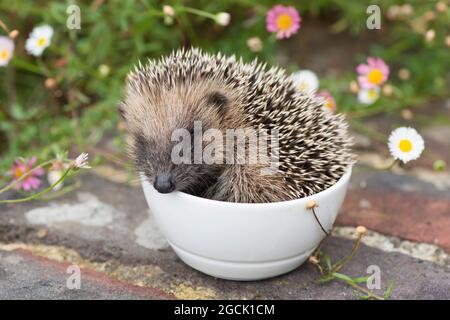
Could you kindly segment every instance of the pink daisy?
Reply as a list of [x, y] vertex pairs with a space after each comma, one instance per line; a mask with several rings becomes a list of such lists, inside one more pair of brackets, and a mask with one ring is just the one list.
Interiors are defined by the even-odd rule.
[[301, 18], [298, 12], [294, 7], [290, 6], [276, 5], [271, 9], [267, 12], [266, 21], [266, 27], [268, 31], [276, 33], [277, 39], [288, 38], [294, 34], [299, 30], [300, 26]]
[[[25, 159], [22, 163], [19, 159], [16, 159], [11, 169], [11, 170], [7, 173], [13, 177], [13, 181], [17, 181], [19, 179], [25, 174], [32, 169], [36, 161], [36, 157], [34, 156], [29, 160]], [[21, 188], [26, 191], [39, 188], [41, 182], [38, 177], [44, 174], [44, 168], [40, 168], [34, 171], [23, 180], [16, 184], [14, 187], [17, 190]]]
[[365, 89], [368, 89], [380, 86], [388, 79], [389, 73], [389, 68], [387, 64], [380, 58], [376, 58], [368, 57], [367, 64], [359, 64], [356, 69], [357, 73], [359, 74], [358, 81], [361, 87]]
[[325, 90], [321, 90], [317, 95], [318, 96], [324, 98], [325, 102], [323, 106], [328, 110], [332, 111], [330, 112], [335, 112], [336, 110], [336, 102], [332, 95], [331, 95], [329, 91]]

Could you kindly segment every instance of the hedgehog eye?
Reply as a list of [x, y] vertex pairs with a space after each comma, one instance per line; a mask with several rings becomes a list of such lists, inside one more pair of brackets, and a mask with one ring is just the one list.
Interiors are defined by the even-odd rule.
[[209, 104], [216, 107], [221, 109], [225, 107], [228, 103], [228, 101], [227, 97], [223, 94], [219, 92], [212, 92], [207, 98], [208, 104]]

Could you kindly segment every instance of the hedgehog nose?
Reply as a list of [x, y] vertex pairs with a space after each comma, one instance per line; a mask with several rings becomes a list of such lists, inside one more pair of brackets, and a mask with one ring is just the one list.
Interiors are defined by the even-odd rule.
[[176, 185], [175, 184], [175, 180], [173, 175], [171, 174], [160, 174], [155, 177], [154, 186], [154, 187], [158, 192], [163, 193], [169, 193], [175, 190]]

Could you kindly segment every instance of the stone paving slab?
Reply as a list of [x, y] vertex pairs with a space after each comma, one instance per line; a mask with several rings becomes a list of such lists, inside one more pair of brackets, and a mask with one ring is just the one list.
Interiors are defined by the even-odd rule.
[[72, 275], [67, 272], [70, 265], [68, 262], [60, 262], [34, 255], [28, 251], [22, 250], [17, 250], [10, 252], [0, 250], [0, 299], [173, 299], [173, 297], [165, 293], [160, 290], [149, 287], [141, 287], [132, 285], [107, 276], [100, 272], [88, 269], [81, 269], [82, 281], [79, 289], [69, 289], [67, 285], [67, 279]]
[[[175, 255], [157, 229], [149, 212], [142, 191], [122, 184], [112, 183], [100, 177], [86, 174], [82, 177], [83, 184], [81, 189], [50, 203], [38, 202], [0, 206], [0, 296], [7, 298], [31, 297], [33, 291], [38, 290], [37, 298], [158, 298], [201, 299], [216, 298], [235, 299], [250, 298], [273, 299], [354, 299], [354, 290], [340, 283], [318, 284], [318, 272], [312, 265], [306, 264], [286, 275], [273, 279], [256, 282], [237, 282], [220, 280], [201, 274], [182, 263]], [[382, 273], [382, 287], [391, 279], [396, 282], [393, 298], [450, 299], [450, 279], [449, 268], [397, 253], [389, 253], [363, 245], [352, 262], [343, 272], [350, 275], [365, 275], [368, 265], [378, 265]], [[352, 181], [352, 186], [340, 217], [341, 221], [350, 223], [356, 214], [357, 206], [361, 207], [362, 198], [352, 195], [359, 190], [359, 186], [365, 186], [364, 190], [383, 186], [386, 190], [386, 197], [401, 191], [406, 182], [416, 186], [416, 191], [424, 197], [446, 198], [444, 191], [431, 188], [429, 184], [413, 177], [383, 176], [372, 174], [364, 168], [357, 168]], [[78, 265], [88, 273], [85, 290], [74, 294], [65, 289], [66, 269], [69, 263]], [[333, 236], [323, 249], [339, 259], [351, 250], [352, 241]], [[6, 271], [14, 269], [10, 262], [18, 257], [23, 259], [24, 270]], [[431, 228], [439, 231], [438, 225], [431, 224]], [[424, 217], [430, 213], [424, 210]], [[418, 212], [415, 219], [420, 220]], [[361, 218], [368, 214], [363, 212]]]
[[[162, 272], [156, 277], [146, 272], [146, 267], [133, 266], [126, 280], [117, 280], [118, 274], [111, 269], [101, 272], [86, 268], [81, 268], [81, 290], [70, 290], [66, 288], [68, 262], [61, 262], [37, 256], [31, 252], [22, 250], [0, 251], [0, 299], [170, 299], [174, 297], [182, 299], [354, 299], [357, 293], [343, 283], [318, 284], [318, 271], [309, 263], [288, 274], [273, 279], [254, 282], [238, 282], [216, 279], [202, 274], [186, 266], [170, 252], [157, 262]], [[396, 283], [392, 299], [450, 299], [450, 269], [439, 267], [435, 264], [412, 258], [399, 253], [387, 253], [363, 245], [352, 262], [342, 272], [354, 276], [365, 275], [368, 267], [374, 264], [380, 268], [382, 289], [386, 287], [390, 279]], [[333, 237], [323, 249], [331, 254], [333, 258], [342, 257], [351, 250], [352, 241]], [[381, 294], [383, 290], [376, 290]]]

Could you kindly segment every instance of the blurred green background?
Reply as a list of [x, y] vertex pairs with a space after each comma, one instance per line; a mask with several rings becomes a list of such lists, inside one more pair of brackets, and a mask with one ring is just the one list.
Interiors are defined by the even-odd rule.
[[[448, 97], [450, 61], [450, 10], [447, 2], [445, 8], [436, 1], [350, 1], [328, 0], [304, 1], [254, 1], [246, 0], [224, 1], [154, 1], [150, 0], [84, 1], [48, 1], [0, 0], [0, 18], [10, 30], [17, 29], [20, 34], [15, 40], [14, 56], [8, 66], [0, 68], [0, 172], [6, 172], [15, 157], [37, 155], [42, 161], [57, 152], [73, 148], [83, 151], [106, 140], [120, 154], [123, 142], [116, 108], [121, 96], [125, 76], [137, 61], [158, 57], [180, 47], [196, 46], [211, 52], [220, 51], [241, 56], [248, 61], [256, 57], [271, 64], [280, 64], [290, 72], [300, 69], [311, 69], [319, 75], [322, 88], [331, 92], [336, 100], [339, 112], [347, 113], [351, 121], [363, 121], [365, 117], [382, 112], [396, 113], [405, 108], [413, 108], [433, 99]], [[349, 88], [350, 82], [356, 80], [355, 66], [366, 60], [367, 56], [376, 56], [384, 59], [391, 69], [390, 83], [392, 91], [370, 106], [361, 106]], [[267, 11], [276, 4], [292, 5], [301, 13], [302, 25], [298, 33], [289, 39], [278, 40], [266, 30], [265, 20]], [[55, 28], [52, 42], [41, 57], [29, 56], [23, 46], [34, 26], [48, 24]], [[372, 4], [380, 5], [382, 15], [382, 30], [368, 30], [366, 26], [367, 7]], [[67, 8], [72, 3], [81, 8], [81, 30], [69, 30], [66, 26]], [[213, 14], [226, 11], [232, 15], [229, 26], [220, 26], [213, 20], [195, 13], [190, 8]], [[263, 44], [261, 52], [253, 52], [247, 45], [247, 39], [258, 36]], [[176, 13], [170, 24], [162, 10], [162, 5], [171, 5]], [[333, 59], [332, 52], [346, 49], [345, 54]], [[323, 62], [315, 58], [323, 56]], [[433, 38], [428, 30], [433, 30]]]

